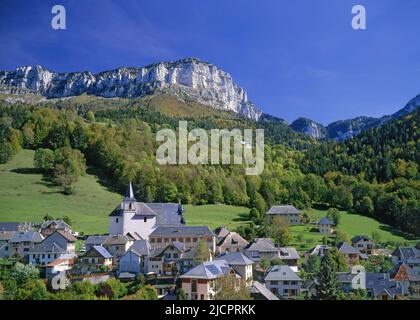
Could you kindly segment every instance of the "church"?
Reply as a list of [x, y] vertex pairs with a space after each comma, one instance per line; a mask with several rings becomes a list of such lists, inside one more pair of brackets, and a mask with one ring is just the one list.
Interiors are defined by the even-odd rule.
[[128, 233], [135, 237], [147, 240], [150, 234], [159, 227], [176, 227], [183, 226], [185, 223], [183, 215], [184, 210], [181, 204], [173, 203], [150, 203], [138, 202], [135, 198], [131, 182], [130, 181], [125, 197], [119, 206], [113, 210], [109, 217], [109, 235], [124, 235]]

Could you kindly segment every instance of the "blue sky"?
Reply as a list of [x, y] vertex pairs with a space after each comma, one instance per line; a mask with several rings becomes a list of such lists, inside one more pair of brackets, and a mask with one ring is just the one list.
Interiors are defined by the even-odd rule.
[[[248, 0], [118, 0], [51, 0], [2, 0], [0, 4], [0, 69], [10, 70], [22, 65], [40, 64], [54, 71], [100, 71], [123, 66], [141, 66], [161, 60], [175, 60], [189, 55], [212, 63], [230, 73], [236, 82], [247, 90], [249, 98], [266, 112], [292, 121], [298, 117], [305, 116], [326, 124], [335, 120], [349, 118], [360, 115], [377, 116], [393, 113], [420, 92], [420, 26], [418, 19], [420, 4], [418, 0]], [[363, 4], [367, 10], [367, 30], [357, 32], [351, 28], [351, 7], [356, 4]], [[51, 9], [54, 4], [63, 4], [67, 11], [67, 31], [56, 31], [51, 28]]]

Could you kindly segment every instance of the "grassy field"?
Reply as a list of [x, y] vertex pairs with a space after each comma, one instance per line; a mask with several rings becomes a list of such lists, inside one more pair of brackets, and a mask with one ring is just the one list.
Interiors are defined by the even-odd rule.
[[[59, 188], [53, 186], [34, 170], [33, 163], [34, 152], [30, 150], [23, 150], [10, 162], [0, 165], [0, 221], [9, 221], [32, 222], [41, 221], [45, 213], [57, 217], [70, 216], [74, 229], [89, 234], [106, 233], [108, 229], [108, 214], [121, 202], [122, 196], [109, 190], [100, 184], [97, 177], [88, 174], [80, 178], [75, 185], [76, 194], [68, 196], [62, 194]], [[188, 225], [207, 225], [212, 229], [222, 225], [232, 230], [238, 226], [247, 222], [248, 208], [224, 205], [205, 205], [201, 206], [185, 205], [185, 218]], [[371, 218], [342, 211], [340, 228], [351, 237], [358, 234], [371, 235], [373, 231], [379, 231], [382, 241], [407, 242], [408, 238], [389, 227]], [[315, 224], [300, 226], [291, 227], [294, 239], [292, 245], [296, 246], [299, 251], [305, 251], [322, 240], [322, 236], [317, 231]], [[313, 209], [305, 211], [309, 214], [311, 222], [315, 223], [326, 214], [326, 209]], [[304, 241], [298, 242], [297, 237], [300, 233]]]
[[215, 205], [204, 205], [200, 206], [188, 205], [185, 206], [185, 218], [188, 225], [208, 225], [212, 230], [219, 226], [224, 226], [231, 230], [232, 230], [239, 226], [239, 225], [247, 223], [248, 217], [249, 209], [245, 207], [232, 206], [226, 205], [219, 204]]
[[[374, 219], [364, 216], [347, 212], [347, 211], [341, 211], [341, 220], [338, 228], [346, 233], [350, 238], [357, 235], [364, 235], [371, 236], [373, 231], [377, 231], [380, 235], [381, 241], [388, 242], [403, 243], [408, 242], [414, 244], [419, 240], [417, 239], [412, 239], [398, 231], [385, 224], [383, 224]], [[315, 223], [325, 216], [326, 216], [326, 209], [312, 209], [304, 211], [308, 213], [311, 223], [310, 225], [292, 226], [291, 229], [294, 239], [292, 245], [296, 246], [298, 250], [305, 251], [311, 248], [317, 243], [321, 243], [323, 236], [319, 233]], [[296, 238], [299, 234], [305, 239], [301, 242]]]
[[55, 217], [70, 216], [75, 230], [87, 233], [99, 233], [106, 232], [108, 228], [108, 215], [121, 199], [120, 195], [109, 191], [99, 183], [96, 177], [92, 175], [81, 176], [75, 186], [76, 194], [68, 196], [61, 193], [59, 188], [51, 186], [49, 182], [44, 180], [42, 175], [34, 171], [33, 162], [34, 151], [28, 150], [23, 150], [10, 162], [0, 165], [0, 221], [17, 221], [21, 222], [32, 221], [42, 221], [44, 214], [49, 214]]

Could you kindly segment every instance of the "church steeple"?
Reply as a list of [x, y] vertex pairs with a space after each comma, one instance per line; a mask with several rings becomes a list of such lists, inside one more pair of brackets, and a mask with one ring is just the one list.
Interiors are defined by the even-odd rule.
[[125, 198], [125, 200], [131, 200], [136, 201], [136, 198], [135, 198], [131, 182], [130, 180], [126, 193]]

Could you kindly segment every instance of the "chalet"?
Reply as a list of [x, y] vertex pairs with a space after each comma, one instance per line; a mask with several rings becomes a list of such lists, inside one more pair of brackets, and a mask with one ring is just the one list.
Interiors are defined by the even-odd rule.
[[412, 246], [414, 247], [398, 247], [392, 254], [392, 259], [394, 264], [403, 263], [405, 264], [412, 269], [418, 270], [419, 272], [420, 268], [420, 249], [416, 247]]
[[348, 294], [351, 290], [366, 289], [366, 274], [365, 269], [363, 266], [357, 265], [352, 267], [350, 272], [339, 272], [338, 271], [337, 276], [339, 280], [342, 285], [343, 291]]
[[354, 237], [351, 240], [352, 246], [357, 249], [361, 252], [365, 254], [373, 254], [375, 246], [375, 244], [373, 240], [366, 236], [359, 235]]
[[28, 263], [38, 266], [44, 266], [57, 259], [62, 255], [67, 253], [65, 249], [61, 247], [55, 242], [49, 243], [42, 243], [36, 244], [28, 253]]
[[294, 272], [298, 272], [298, 261], [300, 257], [297, 251], [294, 247], [282, 247], [278, 248], [279, 256], [279, 257], [283, 262], [283, 263], [291, 267]]
[[323, 217], [318, 223], [318, 229], [320, 233], [326, 235], [330, 235], [333, 233], [333, 229], [334, 223], [326, 217]]
[[215, 295], [217, 292], [216, 280], [225, 277], [229, 275], [233, 275], [238, 278], [240, 278], [236, 273], [233, 268], [231, 268], [225, 260], [215, 260], [213, 261], [203, 262], [179, 277], [181, 281], [181, 287], [185, 293], [187, 300], [213, 300]]
[[206, 242], [210, 250], [214, 253], [216, 249], [216, 238], [212, 231], [206, 226], [163, 226], [155, 229], [149, 236], [149, 241], [152, 249], [162, 249], [171, 243], [176, 241], [182, 243], [185, 247], [187, 249], [195, 248], [200, 240], [202, 240]]
[[216, 253], [233, 252], [238, 252], [242, 251], [245, 247], [249, 245], [249, 242], [242, 238], [238, 233], [234, 232], [228, 232], [223, 238], [215, 236], [221, 241], [218, 241], [216, 247]]
[[45, 275], [47, 279], [50, 279], [59, 273], [68, 271], [72, 269], [76, 262], [76, 256], [73, 254], [65, 254], [52, 261], [45, 266]]
[[83, 255], [79, 258], [79, 264], [80, 270], [82, 274], [91, 273], [104, 272], [108, 271], [112, 269], [112, 261], [113, 257], [104, 247], [100, 246], [94, 246]]
[[247, 281], [247, 282], [252, 280], [253, 271], [252, 268], [254, 261], [251, 260], [246, 256], [242, 253], [238, 252], [227, 252], [215, 258], [215, 260], [223, 260], [227, 262], [229, 266], [233, 268], [237, 274], [241, 276], [241, 278]]
[[57, 230], [47, 236], [42, 242], [42, 244], [47, 245], [51, 245], [49, 244], [55, 243], [62, 248], [64, 248], [67, 253], [75, 253], [75, 243], [77, 239], [68, 231], [57, 229]]
[[368, 259], [367, 255], [362, 253], [357, 249], [349, 245], [347, 242], [341, 241], [342, 242], [338, 243], [336, 247], [337, 247], [340, 253], [344, 256], [346, 260], [349, 265], [354, 265], [358, 263], [361, 259]]
[[193, 267], [193, 263], [195, 252], [195, 248], [191, 248], [187, 249], [183, 243], [176, 241], [174, 241], [162, 249], [157, 249], [153, 250], [149, 256], [148, 261], [148, 272], [152, 272], [156, 274], [160, 274], [168, 276], [175, 276], [184, 273], [189, 270]]
[[137, 202], [130, 181], [125, 197], [118, 207], [117, 206], [109, 216], [109, 231], [110, 235], [126, 235], [127, 233], [136, 234], [143, 239], [148, 239], [149, 235], [159, 227], [162, 226], [181, 226], [184, 224], [183, 213], [184, 210], [181, 204], [171, 203], [151, 203]]
[[66, 223], [65, 221], [61, 220], [47, 220], [42, 223], [40, 227], [40, 231], [43, 236], [46, 237], [52, 234], [56, 231], [61, 231], [72, 234], [72, 231], [71, 226]]
[[256, 238], [255, 241], [246, 248], [245, 248], [244, 252], [249, 258], [255, 262], [259, 262], [262, 258], [269, 261], [274, 258], [279, 257], [279, 249], [275, 247], [271, 239], [267, 238]]
[[122, 257], [133, 244], [135, 240], [131, 236], [127, 235], [114, 235], [110, 236], [104, 241], [103, 246], [113, 257], [113, 265], [117, 266], [119, 263], [120, 258]]
[[144, 274], [148, 273], [148, 265], [147, 260], [150, 253], [151, 249], [150, 245], [147, 240], [136, 240], [133, 244], [127, 251], [120, 259], [119, 264], [119, 277], [128, 277], [132, 278], [132, 275], [136, 276], [139, 274]]
[[269, 272], [265, 278], [266, 287], [275, 295], [280, 298], [287, 298], [291, 297], [300, 296], [301, 292], [301, 288], [303, 280], [288, 266], [274, 266]]
[[296, 225], [300, 224], [301, 220], [301, 215], [300, 211], [295, 208], [294, 206], [290, 205], [281, 205], [277, 206], [272, 206], [268, 212], [265, 214], [271, 218], [278, 217], [282, 217], [291, 225]]
[[7, 252], [7, 256], [11, 257], [18, 256], [25, 257], [34, 246], [44, 240], [44, 237], [39, 232], [33, 231], [24, 231], [22, 232], [16, 232], [12, 238], [4, 248], [4, 251]]
[[91, 235], [86, 239], [84, 243], [86, 252], [87, 251], [90, 250], [91, 247], [96, 246], [103, 246], [103, 245], [105, 241], [109, 236], [110, 235]]
[[403, 263], [398, 263], [390, 273], [390, 278], [395, 281], [399, 282], [406, 292], [408, 291], [410, 295], [419, 298], [420, 296], [420, 271], [409, 267]]
[[387, 300], [396, 299], [403, 296], [407, 294], [406, 289], [397, 281], [391, 279], [389, 273], [376, 273], [366, 272], [366, 288], [369, 297], [383, 300]]

